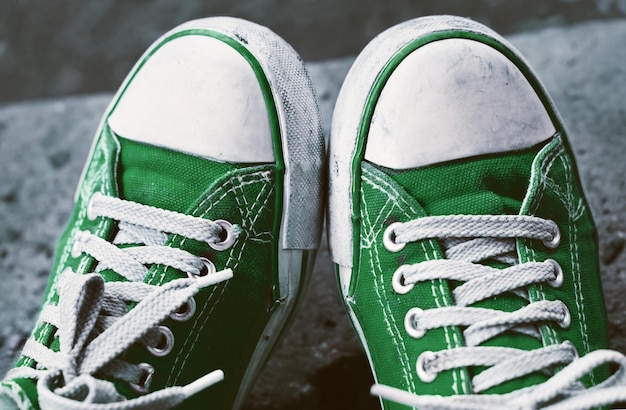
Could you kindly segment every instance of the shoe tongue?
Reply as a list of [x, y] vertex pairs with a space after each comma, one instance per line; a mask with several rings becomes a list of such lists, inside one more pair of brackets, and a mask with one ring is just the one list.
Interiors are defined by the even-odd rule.
[[138, 203], [181, 213], [188, 213], [189, 209], [208, 188], [221, 176], [242, 165], [220, 162], [151, 145], [119, 137], [121, 148], [119, 168], [118, 167], [119, 194], [121, 198]]
[[392, 177], [410, 194], [420, 203], [428, 215], [518, 215], [527, 190], [533, 161], [538, 151], [538, 147], [527, 150], [473, 159], [466, 159], [423, 168], [404, 171], [393, 171]]
[[[391, 177], [419, 202], [428, 215], [518, 215], [527, 192], [533, 161], [540, 148], [536, 147], [520, 151], [461, 160], [418, 169], [399, 171], [387, 171]], [[530, 336], [512, 332], [506, 332], [483, 343], [484, 346], [502, 346], [529, 350], [542, 347], [542, 342]], [[472, 306], [511, 312], [521, 308], [528, 302], [510, 292], [473, 304]], [[507, 382], [486, 391], [483, 393], [506, 393], [524, 387], [540, 383], [547, 379], [544, 375], [532, 374], [525, 377]], [[491, 267], [505, 268], [504, 264], [490, 263]]]

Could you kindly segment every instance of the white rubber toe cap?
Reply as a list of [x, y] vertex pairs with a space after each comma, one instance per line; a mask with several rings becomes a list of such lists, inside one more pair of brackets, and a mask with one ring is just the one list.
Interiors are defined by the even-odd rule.
[[251, 163], [265, 163], [274, 161], [274, 153], [267, 109], [259, 83], [252, 68], [240, 53], [219, 39], [201, 35], [186, 35], [167, 41], [147, 60], [130, 83], [108, 120], [108, 124], [115, 133], [125, 138], [228, 162]]
[[555, 128], [544, 106], [523, 74], [511, 61], [495, 49], [476, 41], [465, 39], [448, 39], [433, 42], [419, 48], [404, 59], [391, 75], [381, 93], [375, 108], [367, 140], [365, 159], [377, 164], [394, 169], [409, 169], [462, 158], [526, 148], [548, 139], [555, 133]]

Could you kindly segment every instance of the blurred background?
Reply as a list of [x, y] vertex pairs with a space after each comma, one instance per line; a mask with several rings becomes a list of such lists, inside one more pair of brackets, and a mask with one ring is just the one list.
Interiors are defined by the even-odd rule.
[[30, 0], [1, 0], [0, 5], [0, 104], [10, 101], [115, 90], [143, 51], [163, 32], [189, 19], [215, 15], [227, 15], [245, 18], [270, 27], [294, 46], [306, 61], [317, 61], [356, 54], [375, 35], [391, 25], [417, 16], [446, 13], [469, 17], [486, 24], [505, 35], [553, 26], [569, 25], [586, 20], [609, 19], [626, 16], [626, 0], [379, 0], [264, 0], [242, 1], [192, 0], [179, 1], [163, 0], [58, 0], [52, 1]]

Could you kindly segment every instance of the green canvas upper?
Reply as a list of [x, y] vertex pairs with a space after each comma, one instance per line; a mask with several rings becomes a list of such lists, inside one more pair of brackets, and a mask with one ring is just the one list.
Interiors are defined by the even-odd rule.
[[[214, 220], [224, 219], [241, 226], [241, 234], [233, 247], [221, 252], [213, 250], [205, 243], [171, 234], [165, 244], [211, 259], [218, 270], [228, 267], [234, 270], [234, 278], [203, 290], [196, 296], [197, 312], [188, 322], [177, 322], [168, 318], [163, 324], [171, 329], [175, 336], [174, 348], [170, 354], [156, 359], [142, 344], [128, 349], [123, 360], [133, 363], [150, 362], [156, 369], [150, 387], [152, 391], [168, 386], [188, 384], [214, 369], [223, 369], [230, 383], [220, 383], [191, 398], [187, 404], [193, 408], [209, 401], [220, 407], [232, 402], [248, 361], [274, 306], [276, 234], [274, 215], [278, 193], [275, 184], [275, 164], [263, 164], [246, 166], [222, 163], [120, 138], [106, 130], [95, 149], [67, 229], [60, 240], [45, 303], [56, 303], [58, 298], [54, 285], [61, 272], [68, 268], [85, 273], [93, 269], [94, 259], [85, 255], [75, 259], [70, 254], [72, 238], [77, 230], [88, 230], [110, 239], [116, 234], [116, 222], [102, 218], [91, 221], [86, 217], [86, 203], [94, 192], [117, 193], [124, 199]], [[145, 281], [152, 284], [162, 284], [177, 278], [186, 277], [186, 273], [160, 265], [152, 265]], [[20, 379], [3, 383], [20, 395], [26, 394], [32, 408], [37, 408], [35, 381]], [[55, 328], [42, 322], [34, 331], [37, 341], [58, 349], [58, 339], [54, 334]], [[136, 395], [124, 383], [117, 383], [118, 391], [129, 397]], [[101, 273], [108, 280], [125, 280], [110, 269]], [[33, 360], [22, 356], [16, 366], [33, 366]], [[21, 393], [13, 383], [23, 388]]]
[[[418, 169], [395, 171], [363, 162], [361, 168], [358, 233], [360, 240], [349, 291], [345, 296], [349, 310], [353, 311], [364, 335], [377, 383], [414, 393], [447, 395], [472, 393], [471, 378], [484, 369], [466, 368], [441, 372], [432, 383], [422, 383], [415, 372], [416, 361], [421, 352], [428, 350], [434, 352], [464, 345], [462, 329], [449, 327], [431, 330], [419, 339], [411, 338], [404, 329], [404, 318], [409, 309], [416, 307], [426, 309], [454, 305], [451, 289], [457, 284], [444, 281], [418, 282], [409, 293], [403, 295], [395, 293], [390, 282], [394, 271], [401, 265], [443, 258], [442, 248], [435, 239], [408, 243], [400, 252], [392, 253], [385, 249], [382, 237], [386, 227], [393, 222], [404, 222], [433, 215], [531, 215], [556, 221], [563, 236], [559, 248], [550, 251], [539, 241], [518, 240], [518, 263], [556, 259], [565, 272], [565, 285], [556, 289], [546, 285], [534, 285], [528, 290], [532, 301], [547, 299], [564, 301], [573, 317], [568, 330], [552, 324], [541, 324], [542, 340], [508, 331], [487, 341], [483, 345], [512, 347], [529, 350], [570, 340], [581, 355], [606, 346], [605, 317], [598, 275], [594, 225], [582, 195], [581, 187], [574, 170], [571, 154], [558, 135], [546, 144], [520, 151], [454, 161]], [[512, 312], [528, 303], [511, 292], [479, 302], [472, 306]], [[504, 393], [545, 381], [547, 375], [536, 373], [498, 385], [484, 393]], [[606, 377], [606, 368], [593, 374], [594, 384]], [[384, 401], [385, 408], [406, 408], [396, 403]], [[492, 266], [503, 268], [502, 264], [493, 261]]]
[[312, 83], [301, 58], [285, 41], [265, 27], [237, 18], [215, 17], [189, 21], [169, 31], [151, 46], [132, 69], [103, 116], [78, 186], [69, 223], [58, 243], [40, 317], [15, 366], [0, 383], [0, 407], [26, 409], [51, 408], [118, 408], [206, 408], [238, 408], [292, 315], [322, 231], [324, 144], [320, 115]]
[[341, 89], [335, 108], [329, 153], [329, 242], [346, 308], [368, 358], [375, 382], [370, 391], [385, 409], [599, 408], [626, 400], [626, 356], [607, 349], [606, 320], [598, 265], [596, 232], [564, 126], [543, 86], [519, 53], [505, 39], [483, 25], [461, 17], [443, 15], [416, 18], [389, 28], [371, 41], [357, 57]]
[[140, 409], [183, 407], [239, 408], [293, 313], [322, 232], [325, 152], [321, 120], [313, 86], [302, 60], [291, 46], [268, 28], [238, 18], [214, 17], [183, 22], [152, 44], [130, 72], [103, 116], [75, 196], [75, 205], [67, 227], [59, 240], [41, 314], [16, 364], [0, 384], [0, 407], [27, 409], [73, 408]]

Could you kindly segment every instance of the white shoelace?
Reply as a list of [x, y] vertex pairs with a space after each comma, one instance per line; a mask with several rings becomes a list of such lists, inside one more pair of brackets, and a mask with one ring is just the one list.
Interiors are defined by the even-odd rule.
[[[603, 350], [596, 351], [579, 358], [573, 343], [566, 342], [529, 351], [514, 348], [479, 346], [485, 341], [507, 331], [514, 331], [540, 339], [537, 324], [549, 322], [565, 327], [569, 327], [570, 315], [566, 305], [560, 301], [544, 301], [530, 302], [525, 286], [542, 283], [557, 287], [563, 283], [563, 272], [555, 260], [517, 264], [516, 238], [540, 239], [548, 247], [557, 247], [560, 237], [559, 229], [554, 222], [531, 216], [478, 216], [454, 215], [421, 218], [405, 223], [394, 223], [387, 228], [384, 239], [385, 247], [392, 252], [400, 251], [407, 243], [427, 239], [439, 239], [445, 251], [446, 259], [400, 266], [393, 276], [393, 289], [400, 294], [409, 293], [416, 283], [438, 279], [463, 282], [452, 291], [456, 305], [426, 310], [415, 308], [408, 311], [405, 318], [405, 328], [410, 337], [419, 338], [432, 329], [448, 326], [464, 327], [465, 346], [437, 352], [423, 352], [417, 360], [416, 371], [421, 380], [428, 382], [434, 380], [440, 372], [451, 369], [478, 366], [489, 367], [472, 379], [473, 393], [479, 393], [510, 380], [539, 371], [548, 371], [556, 365], [564, 368], [543, 383], [507, 394], [475, 394], [444, 397], [433, 395], [417, 395], [384, 385], [373, 385], [372, 393], [389, 400], [422, 409], [461, 409], [524, 408], [584, 409], [626, 401], [626, 357], [618, 352]], [[530, 303], [513, 313], [473, 307], [468, 305], [511, 291]], [[615, 363], [619, 369], [607, 381], [586, 390], [579, 380], [595, 368], [608, 363]], [[478, 263], [490, 259], [512, 265], [503, 270]]]
[[[239, 228], [224, 221], [213, 221], [169, 211], [95, 193], [88, 206], [88, 218], [104, 217], [119, 221], [119, 230], [112, 244], [84, 230], [75, 236], [72, 253], [75, 257], [84, 252], [99, 261], [96, 272], [84, 275], [65, 270], [57, 282], [59, 305], [46, 305], [39, 319], [56, 327], [60, 343], [60, 352], [55, 352], [30, 337], [21, 354], [37, 361], [37, 369], [17, 368], [8, 373], [7, 378], [25, 377], [38, 379], [37, 389], [41, 409], [141, 409], [170, 408], [196, 393], [223, 379], [222, 370], [217, 370], [185, 386], [166, 388], [128, 400], [119, 394], [112, 383], [103, 379], [109, 377], [127, 382], [141, 393], [147, 393], [154, 368], [148, 364], [132, 364], [116, 358], [135, 343], [140, 342], [157, 354], [166, 354], [171, 332], [159, 324], [169, 316], [176, 315], [182, 306], [193, 304], [193, 297], [202, 289], [232, 278], [231, 269], [215, 272], [209, 261], [182, 250], [165, 246], [167, 233], [176, 234], [208, 243], [216, 249], [224, 249], [231, 245], [239, 234]], [[159, 287], [143, 283], [151, 264], [163, 264], [188, 273], [188, 278], [176, 279]], [[106, 269], [111, 269], [128, 280], [128, 282], [105, 282], [99, 272]], [[144, 245], [140, 246], [117, 247], [124, 244]], [[137, 305], [128, 312], [129, 303]]]

